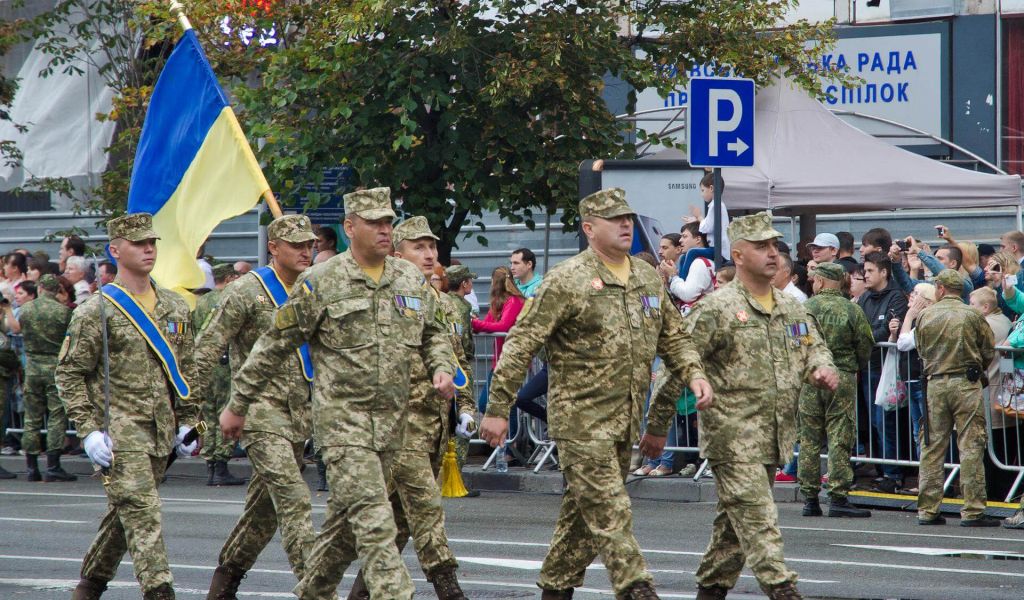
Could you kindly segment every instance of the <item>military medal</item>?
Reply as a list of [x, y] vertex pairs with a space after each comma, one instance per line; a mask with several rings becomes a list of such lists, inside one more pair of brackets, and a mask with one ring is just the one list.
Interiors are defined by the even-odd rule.
[[742, 323], [746, 323], [749, 319], [749, 317], [745, 310], [741, 310], [736, 313], [736, 318]]
[[604, 285], [603, 281], [599, 278], [594, 278], [591, 282], [591, 284], [592, 288], [599, 291], [599, 290], [603, 289]]

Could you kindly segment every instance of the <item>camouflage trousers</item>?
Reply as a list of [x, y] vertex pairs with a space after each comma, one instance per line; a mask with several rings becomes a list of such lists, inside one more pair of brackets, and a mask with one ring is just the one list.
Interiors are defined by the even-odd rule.
[[411, 536], [421, 568], [428, 577], [439, 570], [457, 568], [458, 564], [448, 544], [444, 523], [444, 514], [437, 477], [440, 464], [440, 454], [411, 450], [401, 450], [395, 453], [391, 474], [392, 480], [390, 499], [397, 529], [396, 543], [400, 553]]
[[309, 489], [300, 472], [304, 446], [303, 442], [294, 443], [281, 436], [270, 433], [246, 431], [243, 438], [253, 469], [253, 476], [249, 483], [243, 512], [220, 552], [219, 563], [241, 571], [250, 570], [260, 554], [280, 527], [282, 543], [293, 571], [298, 579], [302, 578], [306, 560], [315, 539], [311, 515], [311, 501]]
[[62, 449], [68, 422], [64, 406], [60, 399], [55, 383], [56, 357], [47, 356], [29, 355], [25, 369], [24, 398], [25, 419], [22, 446], [26, 454], [39, 454], [41, 449], [40, 440], [40, 432], [44, 425], [44, 417], [47, 430], [46, 445], [46, 452], [56, 452]]
[[764, 591], [770, 586], [786, 582], [796, 582], [797, 575], [786, 568], [783, 556], [783, 542], [778, 525], [778, 515], [772, 492], [776, 466], [750, 463], [722, 462], [712, 464], [717, 492], [719, 498], [710, 541], [696, 573], [697, 584], [705, 587], [719, 586], [731, 589], [735, 584], [745, 563], [749, 566]]
[[372, 598], [385, 598], [389, 600], [410, 600], [414, 592], [413, 583], [395, 544], [397, 530], [387, 492], [387, 482], [390, 477], [392, 454], [354, 446], [327, 446], [322, 449], [330, 490], [325, 521], [310, 553], [304, 577], [293, 591], [301, 600], [333, 600], [345, 570], [357, 557], [363, 560], [364, 580]]
[[108, 509], [101, 522], [98, 533], [84, 558], [81, 573], [81, 577], [107, 581], [112, 580], [126, 551], [131, 555], [135, 575], [143, 591], [149, 591], [163, 584], [173, 584], [161, 529], [161, 504], [157, 489], [166, 467], [167, 456], [153, 456], [140, 452], [115, 452], [108, 482], [105, 487], [108, 499]]
[[945, 476], [943, 467], [953, 429], [957, 431], [957, 444], [960, 455], [960, 479], [964, 500], [961, 515], [963, 519], [979, 518], [986, 508], [986, 480], [983, 462], [987, 441], [981, 382], [969, 382], [964, 376], [938, 377], [929, 378], [927, 394], [928, 416], [927, 426], [930, 444], [922, 446], [919, 480], [918, 513], [920, 519], [933, 519], [939, 515]]
[[801, 491], [805, 498], [817, 498], [821, 488], [821, 464], [819, 453], [827, 436], [828, 452], [829, 497], [834, 498], [846, 498], [853, 484], [853, 470], [850, 458], [855, 436], [856, 373], [839, 371], [839, 386], [835, 392], [820, 389], [804, 384], [799, 399], [799, 432], [800, 448], [798, 477]]
[[462, 469], [467, 459], [470, 445], [470, 440], [464, 438], [460, 436], [455, 436], [456, 446], [456, 458], [459, 469]]
[[624, 484], [628, 470], [632, 447], [631, 442], [606, 440], [557, 440], [566, 487], [550, 547], [541, 569], [538, 585], [543, 589], [561, 590], [583, 586], [586, 568], [600, 555], [616, 594], [621, 595], [635, 582], [652, 580], [634, 536], [630, 499]]
[[225, 461], [230, 459], [235, 446], [235, 442], [223, 436], [219, 424], [219, 415], [230, 400], [230, 384], [231, 372], [228, 366], [218, 364], [213, 371], [209, 392], [203, 403], [202, 410], [203, 419], [207, 425], [207, 430], [203, 437], [203, 442], [200, 454], [206, 461]]

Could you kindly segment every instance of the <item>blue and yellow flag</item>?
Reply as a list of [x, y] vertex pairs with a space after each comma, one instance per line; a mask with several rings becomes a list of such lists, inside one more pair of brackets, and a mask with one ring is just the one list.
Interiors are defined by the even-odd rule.
[[129, 192], [128, 213], [147, 212], [153, 215], [154, 230], [159, 234], [157, 261], [152, 276], [162, 286], [180, 291], [202, 287], [204, 276], [196, 261], [196, 254], [201, 245], [220, 222], [243, 213], [252, 208], [270, 188], [220, 85], [193, 31], [188, 29], [178, 42], [159, 77], [151, 97], [135, 158]]

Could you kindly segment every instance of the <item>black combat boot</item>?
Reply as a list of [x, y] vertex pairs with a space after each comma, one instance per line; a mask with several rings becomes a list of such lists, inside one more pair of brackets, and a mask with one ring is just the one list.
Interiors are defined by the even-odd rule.
[[220, 565], [215, 570], [208, 593], [207, 600], [236, 600], [236, 594], [242, 580], [246, 575], [245, 571], [240, 570], [224, 565]]
[[47, 469], [43, 474], [43, 480], [46, 482], [68, 482], [77, 480], [77, 476], [70, 474], [63, 470], [60, 464], [61, 451], [47, 452]]
[[175, 600], [176, 598], [174, 590], [170, 584], [165, 583], [153, 589], [143, 592], [143, 600]]
[[867, 518], [871, 516], [871, 512], [869, 510], [856, 507], [850, 503], [847, 497], [831, 498], [828, 514], [829, 517], [863, 518]]
[[355, 579], [347, 597], [347, 600], [370, 600], [370, 595], [365, 583], [362, 570], [359, 570]]
[[821, 517], [823, 514], [818, 497], [813, 498], [807, 498], [803, 508], [802, 515], [806, 517]]
[[724, 600], [726, 599], [729, 589], [721, 586], [710, 586], [706, 587], [699, 585], [696, 597], [696, 600]]
[[31, 482], [37, 482], [42, 481], [42, 476], [39, 470], [38, 461], [38, 454], [26, 454], [27, 480]]
[[541, 600], [572, 600], [574, 591], [573, 587], [565, 590], [554, 590], [542, 589]]
[[71, 600], [99, 600], [102, 594], [107, 588], [107, 582], [93, 578], [82, 578], [72, 593]]
[[795, 583], [791, 582], [785, 582], [787, 583], [778, 584], [771, 586], [768, 591], [768, 596], [769, 600], [803, 600], [803, 596], [798, 591]]
[[214, 461], [213, 486], [233, 486], [246, 484], [247, 479], [236, 477], [230, 473], [227, 467], [227, 461]]
[[321, 492], [325, 492], [329, 491], [328, 486], [326, 472], [326, 466], [322, 459], [316, 461], [318, 477], [316, 491]]
[[468, 600], [460, 587], [454, 567], [447, 567], [449, 568], [439, 569], [427, 578], [433, 586], [436, 594], [439, 600]]

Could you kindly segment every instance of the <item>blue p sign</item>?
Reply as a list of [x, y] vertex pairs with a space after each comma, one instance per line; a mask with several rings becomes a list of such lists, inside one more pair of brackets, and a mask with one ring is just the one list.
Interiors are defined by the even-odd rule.
[[725, 167], [752, 166], [754, 162], [754, 108], [755, 86], [753, 80], [747, 79], [703, 78], [692, 78], [689, 85], [690, 104], [687, 113], [687, 134], [690, 165], [700, 167]]

